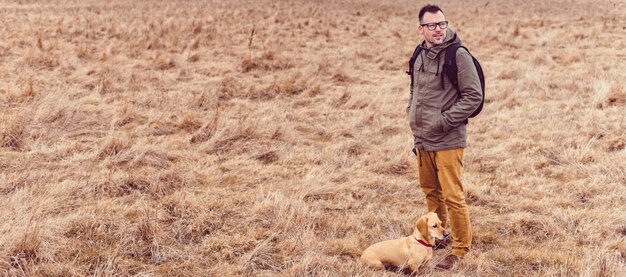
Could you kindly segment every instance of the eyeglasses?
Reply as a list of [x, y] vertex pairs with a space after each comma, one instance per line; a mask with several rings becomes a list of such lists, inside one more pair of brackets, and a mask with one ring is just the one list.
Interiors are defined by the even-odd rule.
[[448, 21], [442, 21], [433, 23], [419, 24], [422, 26], [426, 26], [428, 30], [432, 30], [431, 31], [435, 30], [438, 25], [442, 30], [447, 28], [448, 24]]

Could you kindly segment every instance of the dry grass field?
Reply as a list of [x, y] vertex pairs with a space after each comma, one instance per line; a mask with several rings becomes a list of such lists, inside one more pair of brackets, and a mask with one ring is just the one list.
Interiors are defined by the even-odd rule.
[[[377, 241], [409, 235], [413, 222], [427, 210], [417, 180], [416, 160], [411, 152], [412, 138], [405, 112], [409, 80], [404, 70], [415, 45], [421, 40], [417, 31], [417, 12], [426, 1], [22, 1], [0, 1], [0, 276], [406, 276], [399, 272], [366, 270], [357, 262], [362, 250]], [[452, 27], [483, 65], [487, 84], [485, 109], [469, 123], [463, 175], [474, 228], [473, 250], [455, 269], [445, 272], [431, 269], [447, 252], [440, 249], [424, 273], [433, 276], [626, 276], [626, 3], [622, 0], [594, 1], [484, 0], [440, 2]]]

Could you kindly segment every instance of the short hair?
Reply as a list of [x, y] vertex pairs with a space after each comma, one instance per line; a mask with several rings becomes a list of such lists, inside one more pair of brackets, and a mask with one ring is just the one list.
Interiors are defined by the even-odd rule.
[[421, 24], [423, 21], [424, 14], [427, 12], [430, 13], [436, 13], [439, 11], [443, 12], [439, 6], [427, 4], [420, 9], [418, 18]]

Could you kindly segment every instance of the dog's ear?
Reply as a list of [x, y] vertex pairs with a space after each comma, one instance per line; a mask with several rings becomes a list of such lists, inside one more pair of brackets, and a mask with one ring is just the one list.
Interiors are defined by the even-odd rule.
[[425, 215], [430, 218], [434, 218], [439, 219], [437, 214], [434, 212], [430, 212]]
[[430, 236], [428, 230], [428, 221], [427, 217], [423, 216], [417, 220], [416, 225], [417, 230], [419, 231], [424, 238], [428, 240]]

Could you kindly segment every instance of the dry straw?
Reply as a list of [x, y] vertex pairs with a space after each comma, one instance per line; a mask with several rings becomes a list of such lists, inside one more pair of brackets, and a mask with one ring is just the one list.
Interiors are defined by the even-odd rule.
[[[412, 1], [234, 1], [66, 1], [54, 4], [43, 1], [4, 2], [0, 7], [3, 24], [0, 30], [0, 248], [0, 276], [399, 276], [395, 271], [374, 272], [357, 263], [362, 250], [374, 242], [409, 235], [414, 220], [426, 212], [417, 177], [405, 107], [408, 96], [406, 62], [419, 37], [416, 18], [419, 4]], [[471, 254], [450, 272], [433, 271], [432, 266], [448, 252], [438, 251], [422, 273], [435, 276], [626, 276], [625, 162], [626, 46], [622, 1], [491, 1], [447, 1], [441, 4], [452, 27], [485, 68], [487, 96], [482, 114], [468, 123], [469, 145], [465, 152], [463, 181], [475, 232]]]

